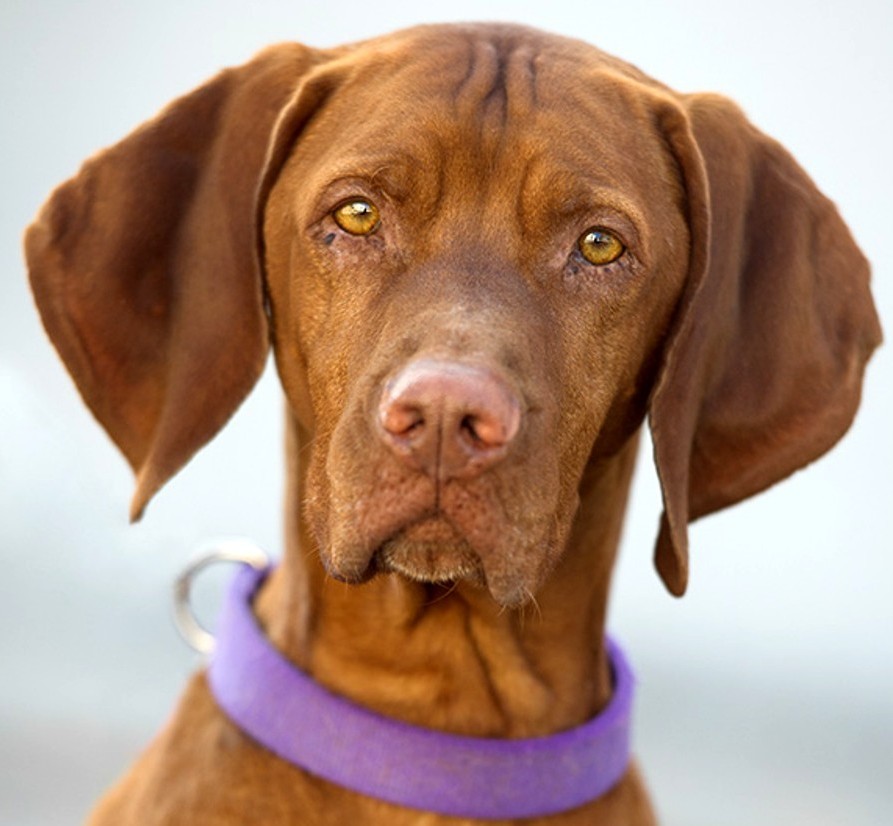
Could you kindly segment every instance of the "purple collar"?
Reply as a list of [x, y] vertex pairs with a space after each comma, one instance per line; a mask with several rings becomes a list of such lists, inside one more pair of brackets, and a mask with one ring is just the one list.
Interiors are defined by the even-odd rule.
[[564, 812], [598, 798], [616, 785], [628, 768], [633, 676], [620, 648], [608, 639], [607, 645], [614, 676], [614, 694], [600, 715], [576, 728], [548, 736], [525, 739], [495, 739], [454, 735], [420, 727], [379, 715], [327, 690], [295, 667], [270, 645], [254, 618], [250, 603], [270, 569], [258, 571], [246, 565], [237, 570], [218, 624], [217, 642], [208, 673], [211, 690], [221, 708], [245, 733], [283, 759], [318, 776], [356, 792], [410, 808], [459, 817], [489, 819], [529, 818]]

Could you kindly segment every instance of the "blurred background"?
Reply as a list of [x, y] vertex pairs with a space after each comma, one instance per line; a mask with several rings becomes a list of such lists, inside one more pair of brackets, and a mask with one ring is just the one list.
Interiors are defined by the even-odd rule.
[[[73, 174], [86, 156], [119, 139], [173, 98], [273, 41], [295, 39], [324, 47], [424, 21], [504, 18], [579, 37], [611, 51], [681, 91], [716, 90], [737, 100], [757, 125], [783, 142], [838, 205], [874, 266], [874, 292], [890, 336], [893, 313], [893, 95], [893, 5], [885, 0], [762, 0], [730, 5], [707, 0], [607, 3], [554, 0], [535, 5], [499, 0], [457, 0], [442, 6], [403, 2], [238, 2], [5, 0], [0, 8], [0, 169], [0, 564], [0, 823], [11, 826], [51, 826], [80, 822], [92, 801], [131, 762], [169, 713], [186, 676], [201, 663], [178, 638], [171, 621], [170, 584], [198, 544], [215, 535], [248, 535], [278, 554], [282, 471], [280, 395], [271, 369], [222, 434], [158, 495], [139, 526], [126, 523], [132, 479], [124, 461], [88, 414], [43, 333], [28, 293], [20, 249], [21, 232], [54, 185]], [[644, 447], [612, 601], [611, 628], [627, 647], [640, 679], [636, 745], [663, 821], [670, 826], [821, 825], [888, 826], [893, 808], [893, 427], [893, 358], [888, 347], [873, 359], [855, 428], [828, 457], [760, 497], [693, 526], [691, 590], [681, 602], [664, 592], [650, 562], [660, 501], [647, 443]], [[212, 604], [219, 581], [203, 580], [199, 602]]]

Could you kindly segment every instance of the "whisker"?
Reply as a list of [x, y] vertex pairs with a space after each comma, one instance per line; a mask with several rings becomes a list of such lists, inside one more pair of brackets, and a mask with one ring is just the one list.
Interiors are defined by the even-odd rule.
[[535, 596], [529, 588], [525, 587], [524, 591], [529, 601], [524, 607], [531, 605], [536, 612], [538, 618], [541, 622], [543, 619], [543, 613]]
[[425, 604], [429, 606], [434, 605], [439, 602], [449, 597], [453, 593], [455, 592], [459, 585], [458, 581], [453, 581], [452, 585], [443, 593], [434, 599]]

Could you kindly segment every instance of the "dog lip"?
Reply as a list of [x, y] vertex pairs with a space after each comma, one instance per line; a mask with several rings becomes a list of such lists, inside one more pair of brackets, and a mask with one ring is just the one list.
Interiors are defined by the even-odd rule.
[[497, 603], [506, 608], [516, 608], [534, 599], [531, 590], [524, 586], [522, 582], [505, 577], [485, 577], [485, 584], [490, 594]]
[[[446, 518], [429, 515], [399, 528], [366, 553], [359, 554], [348, 560], [335, 560], [325, 553], [321, 554], [328, 574], [338, 581], [351, 585], [359, 585], [367, 582], [379, 574], [395, 574], [413, 582], [441, 586], [464, 582], [486, 589], [497, 604], [507, 608], [519, 607], [531, 600], [535, 582], [513, 567], [492, 559], [487, 563], [488, 555], [475, 548], [464, 534]], [[441, 543], [412, 538], [414, 533], [423, 535], [436, 521], [452, 529], [455, 545], [445, 552]]]
[[355, 566], [347, 568], [343, 568], [334, 564], [323, 555], [324, 566], [328, 575], [340, 582], [351, 585], [359, 585], [369, 581], [376, 573], [376, 566], [374, 563], [375, 555], [373, 554], [367, 563], [362, 567]]
[[399, 574], [412, 581], [427, 584], [438, 584], [443, 585], [464, 580], [484, 584], [485, 580], [480, 571], [478, 565], [463, 565], [445, 568], [441, 571], [430, 570], [426, 571], [411, 564], [407, 564], [402, 560], [387, 552], [387, 547], [382, 547], [382, 553], [374, 556], [376, 572]]
[[378, 571], [398, 573], [416, 582], [439, 583], [461, 580], [484, 581], [481, 559], [462, 534], [444, 513], [429, 514], [397, 530], [378, 547], [373, 555], [372, 563]]

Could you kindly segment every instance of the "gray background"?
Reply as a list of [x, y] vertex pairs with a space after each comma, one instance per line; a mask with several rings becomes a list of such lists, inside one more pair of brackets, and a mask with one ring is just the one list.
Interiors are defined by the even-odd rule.
[[[682, 91], [716, 90], [737, 99], [757, 124], [786, 144], [840, 208], [875, 267], [875, 292], [883, 317], [893, 318], [891, 199], [893, 3], [753, 0], [733, 6], [706, 0], [662, 4], [543, 2], [536, 7], [495, 0], [457, 0], [444, 8], [364, 2], [37, 2], [5, 0], [0, 8], [1, 193], [0, 204], [0, 665], [0, 822], [16, 826], [75, 823], [166, 718], [184, 677], [200, 664], [179, 641], [170, 622], [169, 584], [198, 542], [222, 534], [249, 534], [274, 551], [280, 546], [280, 396], [271, 370], [222, 435], [161, 493], [137, 527], [125, 522], [132, 481], [124, 462], [89, 416], [44, 337], [27, 293], [19, 245], [21, 231], [53, 186], [75, 172], [82, 158], [113, 141], [224, 65], [240, 63], [267, 43], [290, 38], [327, 46], [429, 19], [510, 19], [591, 40]], [[701, 824], [890, 824], [893, 807], [893, 646], [891, 461], [893, 457], [893, 363], [887, 348], [871, 364], [862, 410], [850, 435], [827, 458], [768, 493], [692, 528], [693, 574], [689, 595], [677, 602], [663, 591], [649, 561], [660, 500], [646, 449], [643, 453], [612, 604], [612, 628], [627, 645], [641, 678], [637, 747], [666, 824]], [[211, 601], [217, 582], [208, 582], [202, 600]]]

